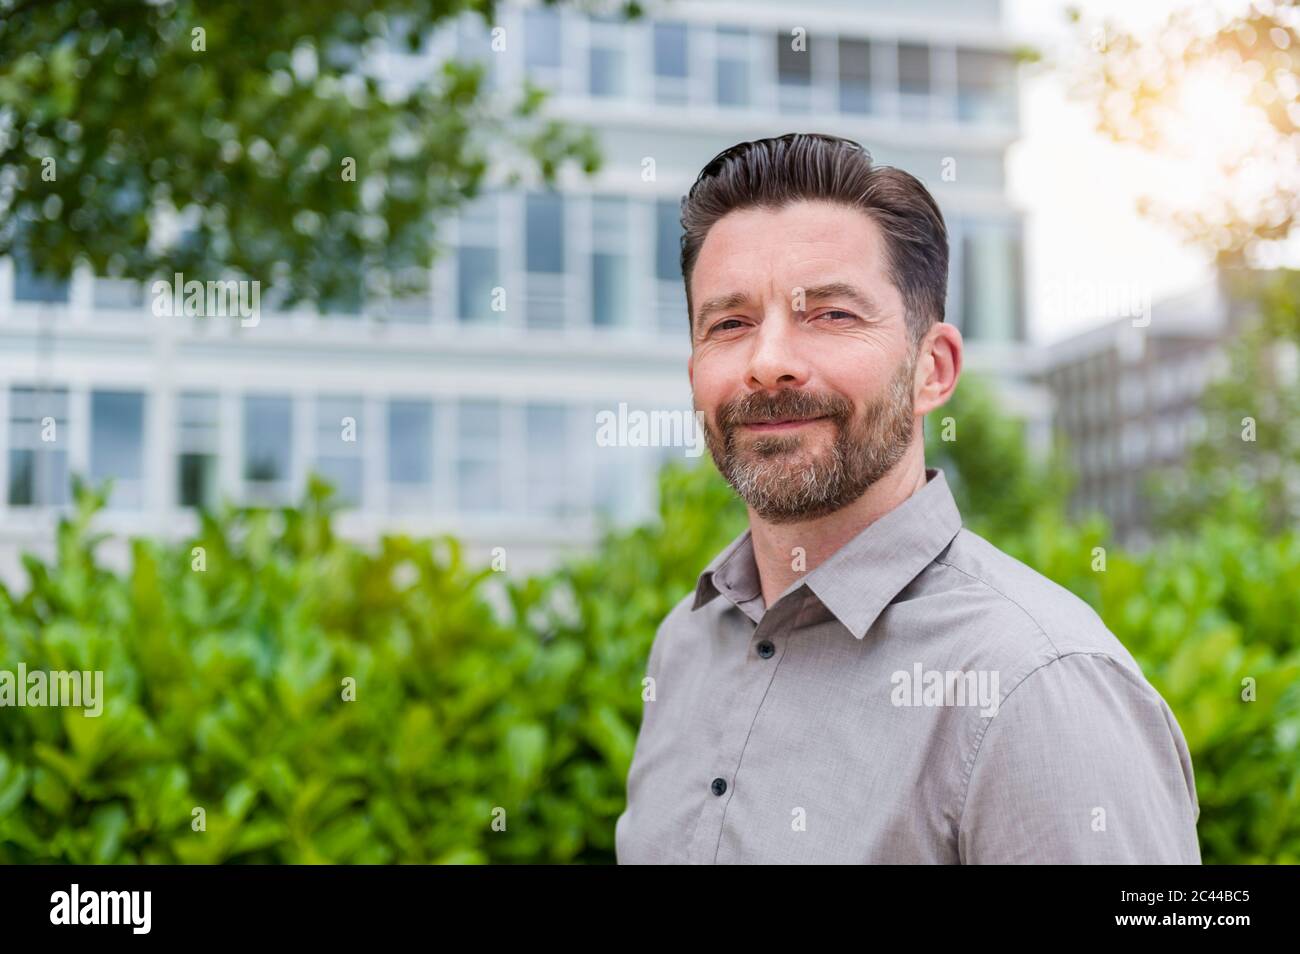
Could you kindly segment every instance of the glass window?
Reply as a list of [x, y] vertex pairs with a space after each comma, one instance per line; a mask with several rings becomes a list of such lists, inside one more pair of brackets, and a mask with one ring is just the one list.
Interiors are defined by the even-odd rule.
[[661, 334], [672, 335], [689, 335], [687, 305], [683, 283], [679, 281], [674, 283], [666, 283], [661, 287], [660, 294], [656, 302], [656, 327]]
[[562, 196], [552, 192], [540, 192], [527, 195], [525, 206], [525, 260], [527, 272], [524, 283], [523, 313], [526, 325], [531, 328], [546, 329], [561, 329], [573, 319], [585, 320], [586, 315], [572, 316], [567, 293], [567, 276], [565, 272], [565, 208]]
[[530, 193], [526, 198], [526, 263], [528, 272], [551, 273], [560, 273], [564, 271], [564, 254], [563, 199], [558, 193]]
[[750, 37], [748, 31], [741, 28], [721, 26], [717, 32], [717, 50], [716, 73], [717, 101], [719, 105], [731, 107], [745, 107], [750, 105], [750, 56], [749, 51]]
[[801, 48], [796, 48], [797, 37], [789, 31], [780, 31], [776, 35], [777, 68], [778, 82], [784, 85], [807, 86], [811, 84], [812, 74], [812, 40], [807, 34], [803, 34]]
[[499, 192], [487, 190], [462, 206], [457, 215], [458, 228], [456, 261], [458, 318], [463, 322], [488, 322], [496, 320], [501, 313], [492, 311], [493, 289], [503, 284], [500, 273], [499, 246]]
[[137, 310], [143, 307], [145, 299], [143, 282], [109, 278], [96, 278], [93, 287], [93, 306], [97, 309]]
[[592, 273], [592, 292], [593, 324], [599, 326], [619, 326], [627, 323], [629, 312], [629, 272], [627, 255], [598, 252], [593, 254]]
[[[620, 524], [641, 522], [653, 518], [656, 511], [657, 475], [663, 452], [680, 455], [681, 448], [609, 446], [596, 448], [593, 463], [593, 509], [598, 513]], [[656, 405], [629, 401], [628, 413], [632, 415], [655, 413]], [[583, 411], [586, 420], [593, 420], [595, 413], [603, 411], [619, 412], [616, 404]], [[679, 324], [678, 333], [683, 332]]]
[[11, 253], [14, 266], [14, 276], [13, 293], [15, 301], [47, 303], [65, 303], [69, 301], [69, 281], [38, 273], [33, 266], [30, 256], [24, 248], [15, 246]]
[[406, 399], [389, 401], [389, 489], [390, 503], [400, 510], [410, 504], [428, 504], [433, 483], [433, 400]]
[[316, 473], [334, 487], [337, 501], [347, 506], [359, 506], [362, 500], [363, 467], [361, 438], [364, 404], [362, 397], [355, 396], [320, 396], [316, 402], [315, 457], [313, 468]]
[[249, 499], [254, 502], [272, 504], [288, 504], [290, 495], [292, 455], [292, 402], [288, 396], [261, 396], [247, 395], [243, 403], [243, 474]]
[[140, 392], [93, 391], [91, 395], [90, 471], [92, 480], [97, 486], [110, 478], [113, 484], [108, 503], [110, 507], [139, 508], [143, 503], [144, 413], [144, 394]]
[[1016, 93], [1013, 61], [1008, 55], [995, 51], [959, 49], [957, 53], [958, 114], [960, 120], [971, 121], [1010, 122], [1014, 120], [1016, 109], [1015, 97]]
[[626, 199], [611, 197], [595, 197], [592, 203], [592, 245], [594, 249], [592, 260], [592, 325], [609, 326], [626, 324], [630, 317], [630, 274], [628, 244], [629, 223]]
[[840, 38], [838, 53], [839, 75], [839, 108], [843, 113], [864, 114], [871, 111], [871, 65], [870, 42], [866, 40]]
[[671, 200], [658, 200], [656, 206], [656, 274], [659, 279], [666, 280], [682, 281], [681, 264], [680, 265], [682, 227], [680, 222], [681, 212], [679, 204]]
[[497, 249], [492, 248], [470, 247], [460, 247], [457, 251], [458, 315], [462, 322], [491, 322], [501, 313], [492, 311], [493, 289], [499, 286]]
[[656, 76], [683, 78], [688, 76], [687, 24], [674, 22], [654, 23], [653, 30], [654, 56], [654, 68]]
[[930, 63], [929, 48], [925, 45], [902, 43], [898, 47], [898, 67], [900, 92], [927, 95], [930, 91]]
[[1018, 338], [1021, 277], [1021, 255], [1019, 235], [1013, 227], [998, 223], [969, 223], [963, 235], [963, 297], [962, 333], [970, 339], [982, 341], [1011, 341]]
[[635, 517], [637, 463], [632, 448], [616, 447], [599, 447], [595, 456], [593, 480], [594, 485], [593, 506], [595, 512], [612, 521], [619, 523], [627, 523]]
[[569, 418], [566, 408], [560, 405], [529, 404], [526, 409], [527, 468], [526, 473], [526, 507], [529, 512], [557, 516], [569, 512], [575, 478], [569, 471], [572, 458], [568, 429]]
[[790, 31], [776, 33], [777, 74], [778, 84], [777, 88], [778, 108], [781, 112], [806, 113], [812, 108], [812, 59], [814, 55], [813, 38], [804, 33], [801, 40]]
[[561, 64], [562, 40], [562, 29], [559, 11], [551, 7], [541, 6], [525, 10], [524, 17], [525, 65], [529, 68], [559, 68]]
[[68, 392], [66, 388], [15, 387], [10, 388], [9, 429], [9, 477], [8, 500], [11, 505], [64, 505], [70, 498], [67, 452]]
[[31, 224], [19, 222], [13, 248], [9, 253], [13, 260], [13, 298], [18, 302], [68, 303], [69, 282], [65, 279], [49, 277], [37, 272], [30, 253], [24, 243], [31, 234]]
[[656, 102], [664, 104], [683, 104], [688, 100], [689, 64], [687, 26], [683, 23], [662, 22], [653, 24], [653, 58]]
[[604, 46], [593, 46], [590, 51], [589, 66], [589, 89], [592, 96], [615, 98], [624, 96], [626, 92], [626, 59], [622, 50]]
[[681, 334], [686, 320], [686, 303], [680, 264], [680, 240], [682, 233], [680, 222], [680, 209], [678, 203], [670, 200], [659, 200], [656, 204], [657, 237], [656, 242], [655, 325], [660, 334]]
[[732, 59], [719, 59], [717, 63], [717, 100], [719, 105], [731, 107], [745, 107], [750, 105], [750, 92], [749, 67], [747, 61]]
[[929, 116], [930, 102], [930, 52], [928, 46], [916, 44], [900, 43], [897, 50], [898, 60], [898, 80], [900, 107], [903, 116], [910, 118], [925, 118]]
[[178, 405], [178, 499], [181, 506], [211, 509], [217, 505], [219, 433], [219, 407], [217, 395], [213, 393], [187, 392], [180, 395]]
[[458, 406], [457, 437], [457, 492], [459, 507], [464, 512], [494, 512], [502, 510], [501, 413], [499, 402], [491, 400], [462, 400]]

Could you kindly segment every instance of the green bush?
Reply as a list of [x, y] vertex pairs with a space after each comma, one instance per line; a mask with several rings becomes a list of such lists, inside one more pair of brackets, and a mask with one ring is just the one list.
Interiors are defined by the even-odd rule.
[[[33, 585], [21, 598], [0, 590], [0, 669], [104, 670], [106, 703], [98, 719], [71, 708], [0, 709], [0, 862], [466, 862], [592, 859], [608, 855], [608, 837], [598, 829], [622, 797], [611, 765], [625, 760], [635, 729], [581, 687], [590, 679], [616, 684], [616, 675], [588, 674], [580, 647], [545, 640], [499, 620], [488, 599], [490, 570], [470, 569], [452, 540], [383, 539], [371, 553], [334, 536], [324, 489], [316, 485], [299, 511], [234, 510], [205, 520], [196, 539], [177, 546], [136, 540], [129, 573], [115, 574], [95, 564], [90, 522], [103, 498], [80, 493], [78, 513], [59, 527], [56, 565], [26, 559]], [[193, 809], [206, 811], [206, 831], [193, 831]], [[505, 832], [491, 828], [497, 808], [505, 809]], [[355, 702], [342, 699], [346, 678], [355, 680]], [[196, 572], [194, 547], [202, 547], [206, 568]], [[627, 679], [636, 664], [630, 653], [622, 663]]]

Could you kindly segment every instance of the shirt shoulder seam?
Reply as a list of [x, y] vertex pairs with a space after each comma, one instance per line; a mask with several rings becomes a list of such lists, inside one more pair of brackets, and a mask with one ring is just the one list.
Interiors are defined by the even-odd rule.
[[1137, 679], [1120, 660], [1116, 659], [1111, 653], [1101, 650], [1075, 650], [1045, 661], [1025, 674], [999, 702], [997, 712], [985, 721], [978, 731], [971, 756], [964, 773], [963, 787], [961, 803], [957, 818], [957, 832], [960, 833], [969, 796], [969, 791], [975, 765], [987, 732], [1013, 693], [1033, 675], [1044, 668], [1067, 658], [1078, 656], [1100, 657], [1113, 664], [1128, 681], [1137, 683], [1139, 687], [1150, 684]]
[[934, 562], [951, 568], [973, 580], [977, 581], [1020, 609], [1036, 628], [1051, 647], [1057, 658], [1062, 656], [1061, 651], [1052, 640], [1038, 619], [1019, 602], [980, 576], [973, 574], [949, 561], [936, 558]]

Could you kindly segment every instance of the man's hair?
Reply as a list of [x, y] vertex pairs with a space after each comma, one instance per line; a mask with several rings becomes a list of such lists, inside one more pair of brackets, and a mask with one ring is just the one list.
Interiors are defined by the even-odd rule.
[[681, 203], [681, 269], [685, 284], [689, 319], [693, 329], [694, 311], [689, 284], [698, 255], [710, 228], [729, 211], [756, 207], [776, 210], [798, 200], [825, 200], [863, 210], [878, 224], [886, 240], [889, 276], [902, 295], [911, 342], [914, 349], [934, 322], [944, 320], [949, 251], [946, 227], [941, 212], [925, 186], [911, 174], [892, 167], [873, 164], [870, 153], [857, 142], [839, 137], [812, 133], [795, 133], [733, 145], [717, 155], [704, 168]]

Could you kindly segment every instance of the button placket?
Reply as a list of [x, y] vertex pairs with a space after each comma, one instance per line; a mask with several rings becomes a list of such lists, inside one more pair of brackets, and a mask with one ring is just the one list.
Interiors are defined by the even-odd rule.
[[[775, 666], [766, 665], [767, 660], [777, 657], [776, 644], [769, 636], [775, 631], [785, 634], [797, 630], [802, 621], [810, 594], [805, 592], [803, 599], [787, 608], [765, 613], [751, 634], [746, 646], [747, 655], [752, 649], [758, 655], [748, 657], [744, 671], [755, 675], [742, 689], [725, 737], [726, 743], [720, 757], [732, 751], [730, 771], [712, 778], [709, 791], [715, 796], [705, 803], [699, 823], [694, 832], [690, 854], [697, 862], [716, 863], [726, 813], [743, 760], [745, 746], [776, 672]], [[759, 646], [766, 646], [770, 650], [765, 657]], [[762, 670], [755, 667], [758, 662], [764, 662]], [[716, 764], [721, 769], [725, 763], [720, 759]]]

